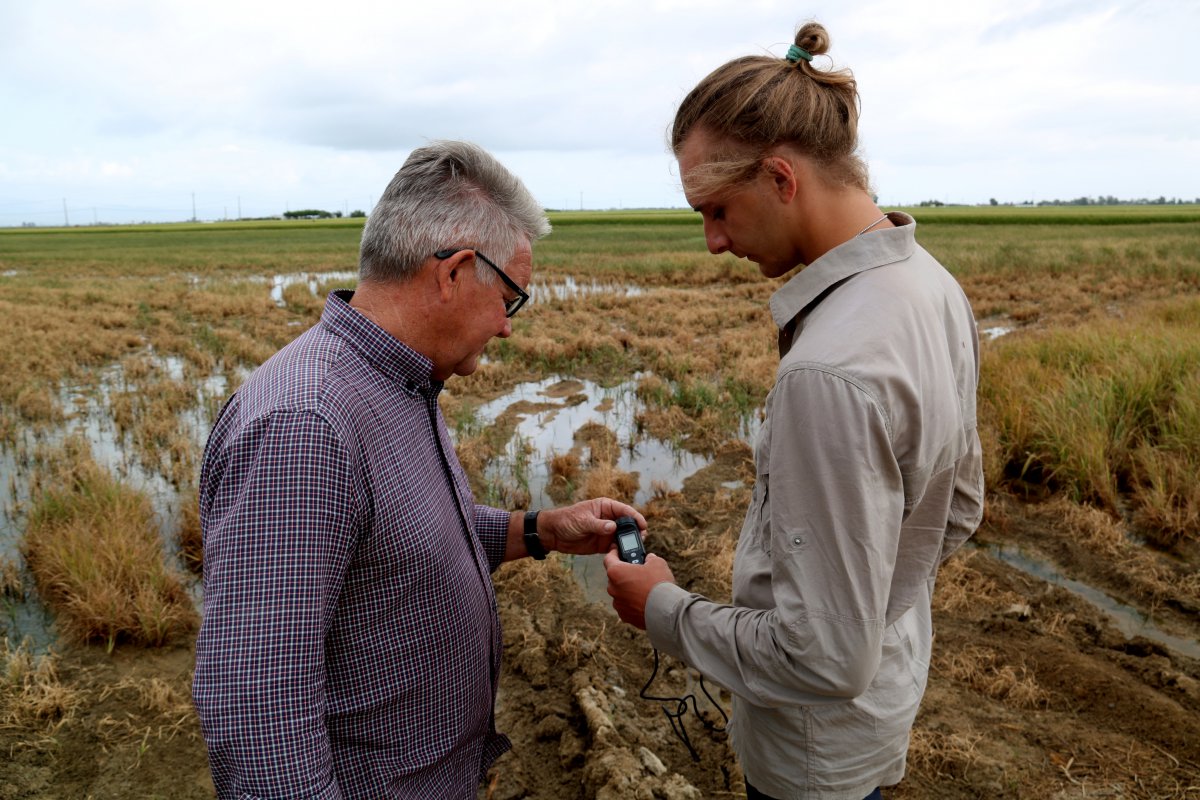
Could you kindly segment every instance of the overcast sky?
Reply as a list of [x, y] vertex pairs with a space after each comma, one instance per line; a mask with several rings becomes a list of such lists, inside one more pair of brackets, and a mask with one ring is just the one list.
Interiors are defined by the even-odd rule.
[[548, 208], [620, 208], [685, 206], [665, 135], [678, 102], [707, 72], [736, 55], [785, 53], [799, 23], [814, 18], [827, 26], [833, 42], [827, 63], [854, 69], [862, 97], [861, 142], [881, 204], [1013, 202], [1085, 196], [1200, 197], [1200, 0], [915, 0], [776, 2], [772, 0], [645, 0], [486, 2], [459, 0], [321, 2], [234, 0], [0, 0], [0, 225], [184, 220], [233, 217], [274, 215], [300, 208], [366, 212], [411, 149], [435, 138], [470, 138], [498, 154]]

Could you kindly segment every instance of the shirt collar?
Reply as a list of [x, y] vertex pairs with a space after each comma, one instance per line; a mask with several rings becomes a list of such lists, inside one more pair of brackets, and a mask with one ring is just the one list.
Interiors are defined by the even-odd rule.
[[321, 318], [321, 324], [346, 341], [374, 368], [386, 377], [399, 383], [411, 391], [423, 393], [436, 393], [441, 390], [443, 383], [432, 379], [433, 364], [428, 358], [407, 346], [350, 306], [349, 302], [354, 293], [349, 290], [339, 290], [329, 293]]
[[892, 212], [887, 215], [896, 227], [883, 229], [850, 239], [826, 253], [795, 275], [773, 294], [770, 300], [770, 309], [776, 325], [782, 329], [807, 307], [834, 285], [860, 272], [906, 259], [914, 252], [916, 221], [906, 213]]

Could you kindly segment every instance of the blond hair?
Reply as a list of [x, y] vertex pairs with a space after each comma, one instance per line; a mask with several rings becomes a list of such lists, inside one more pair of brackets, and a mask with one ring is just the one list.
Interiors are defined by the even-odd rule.
[[[856, 152], [859, 97], [855, 80], [850, 69], [823, 71], [804, 58], [793, 61], [766, 56], [748, 56], [732, 60], [710, 73], [687, 95], [676, 113], [671, 136], [672, 151], [679, 157], [685, 139], [693, 131], [702, 130], [720, 142], [708, 161], [684, 176], [689, 188], [704, 194], [753, 179], [769, 152], [782, 145], [789, 145], [814, 160], [824, 179], [832, 184], [869, 190], [867, 165]], [[831, 40], [825, 28], [815, 21], [802, 25], [795, 37], [795, 45], [813, 56], [827, 54]]]

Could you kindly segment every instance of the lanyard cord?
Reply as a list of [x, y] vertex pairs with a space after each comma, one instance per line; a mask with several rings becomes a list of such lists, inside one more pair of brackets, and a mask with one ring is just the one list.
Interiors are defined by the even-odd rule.
[[[715, 701], [705, 686], [703, 675], [700, 675], [700, 685], [704, 694], [722, 716], [724, 724], [719, 727], [705, 719], [699, 712], [695, 695], [690, 693], [684, 697], [660, 697], [647, 694], [647, 691], [656, 678], [660, 663], [659, 651], [654, 649], [654, 669], [639, 695], [642, 699], [663, 703], [662, 710], [668, 719], [675, 734], [685, 745], [694, 763], [700, 761], [699, 755], [693, 746], [683, 724], [683, 716], [686, 714], [689, 700], [695, 715], [708, 730], [717, 733], [724, 732], [728, 724], [728, 718], [720, 704]], [[671, 710], [666, 704], [675, 704], [675, 711]]]

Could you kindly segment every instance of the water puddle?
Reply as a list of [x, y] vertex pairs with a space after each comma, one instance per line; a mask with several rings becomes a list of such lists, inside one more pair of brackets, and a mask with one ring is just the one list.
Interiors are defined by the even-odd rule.
[[980, 332], [990, 340], [994, 340], [1012, 332], [1016, 328], [1005, 326], [995, 326], [981, 329]]
[[595, 281], [583, 282], [569, 276], [561, 279], [533, 281], [530, 291], [531, 297], [535, 299], [549, 298], [560, 300], [591, 297], [598, 295], [613, 295], [619, 297], [638, 297], [644, 293], [644, 288], [632, 284], [604, 283]]
[[991, 555], [1025, 573], [1065, 589], [1088, 602], [1106, 614], [1117, 628], [1128, 638], [1140, 636], [1160, 644], [1173, 651], [1191, 658], [1200, 658], [1200, 643], [1192, 639], [1175, 636], [1158, 628], [1149, 617], [1136, 609], [1118, 601], [1099, 590], [1082, 582], [1064, 576], [1056, 565], [1046, 560], [1033, 556], [1015, 545], [989, 545], [984, 549]]
[[978, 321], [977, 325], [980, 335], [989, 340], [994, 340], [1009, 334], [1017, 329], [1017, 325], [1006, 315], [1002, 315]]
[[[575, 449], [587, 463], [587, 445], [576, 442], [576, 434], [587, 426], [601, 425], [614, 435], [619, 454], [615, 468], [626, 473], [636, 473], [638, 486], [632, 504], [642, 507], [658, 491], [680, 491], [685, 479], [708, 464], [710, 460], [639, 432], [636, 418], [643, 405], [635, 394], [640, 375], [624, 383], [607, 388], [593, 382], [555, 377], [518, 385], [511, 393], [477, 408], [476, 419], [483, 425], [493, 424], [506, 412], [516, 417], [516, 428], [503, 453], [485, 469], [485, 480], [493, 484], [500, 482], [518, 486], [529, 493], [531, 509], [561, 505], [548, 494], [551, 458]], [[572, 570], [590, 600], [608, 603], [606, 579], [600, 555], [572, 557]]]
[[329, 283], [338, 283], [345, 284], [345, 288], [353, 288], [358, 278], [358, 271], [328, 271], [326, 272], [308, 272], [284, 274], [278, 274], [271, 276], [247, 276], [246, 280], [255, 283], [270, 283], [270, 298], [276, 306], [282, 308], [288, 306], [284, 297], [285, 288], [295, 285], [306, 285], [312, 297], [323, 297], [322, 290], [323, 285]]
[[[178, 487], [159, 471], [147, 467], [139, 457], [129, 436], [119, 432], [111, 412], [115, 396], [121, 393], [139, 390], [138, 384], [127, 377], [124, 364], [113, 364], [99, 371], [93, 383], [65, 386], [60, 390], [58, 399], [67, 419], [61, 427], [37, 433], [23, 430], [16, 446], [0, 448], [0, 560], [22, 564], [19, 548], [24, 532], [23, 510], [29, 505], [30, 455], [41, 449], [55, 450], [71, 435], [82, 435], [90, 445], [93, 459], [131, 487], [144, 493], [151, 501], [162, 537], [164, 556], [174, 563], [178, 555], [177, 535], [180, 503], [185, 501]], [[180, 425], [194, 443], [197, 455], [202, 449], [215, 415], [223, 403], [232, 381], [241, 382], [247, 371], [239, 367], [231, 375], [215, 374], [194, 380], [194, 402], [178, 414]], [[17, 642], [27, 637], [38, 652], [54, 642], [53, 617], [34, 596], [23, 602], [4, 597], [0, 626], [0, 633]], [[151, 372], [170, 381], [188, 381], [186, 363], [176, 356], [147, 355]], [[200, 602], [199, 582], [189, 582], [194, 601]]]
[[615, 434], [620, 454], [615, 466], [620, 471], [638, 474], [639, 486], [632, 503], [643, 506], [653, 496], [656, 485], [671, 491], [678, 491], [686, 478], [708, 464], [710, 460], [639, 432], [635, 417], [643, 405], [635, 395], [640, 375], [629, 381], [607, 388], [589, 381], [554, 378], [518, 385], [510, 394], [479, 407], [475, 415], [484, 424], [494, 423], [501, 413], [513, 408], [519, 420], [504, 456], [493, 463], [485, 477], [492, 479], [512, 473], [523, 449], [529, 462], [523, 475], [516, 476], [530, 494], [533, 507], [555, 505], [546, 492], [549, 481], [549, 462], [552, 455], [565, 453], [575, 447], [575, 434], [587, 424], [599, 424]]

